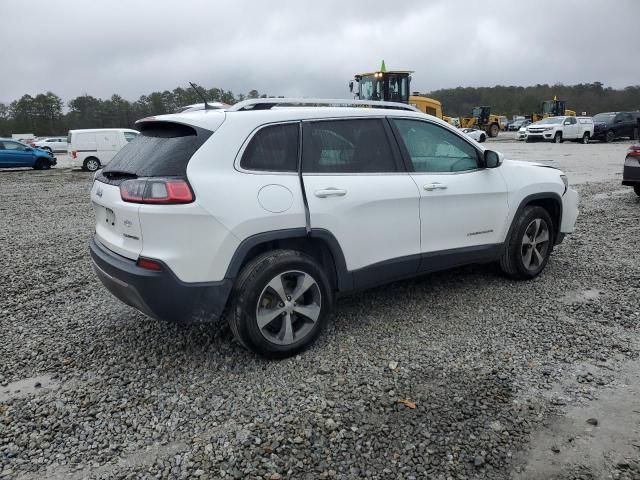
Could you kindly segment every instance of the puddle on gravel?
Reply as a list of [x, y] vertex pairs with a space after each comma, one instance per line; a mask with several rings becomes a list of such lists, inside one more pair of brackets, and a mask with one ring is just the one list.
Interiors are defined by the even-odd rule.
[[583, 303], [597, 300], [604, 294], [601, 290], [591, 288], [586, 289], [577, 291], [570, 292], [563, 296], [563, 301], [566, 303], [576, 303], [574, 302]]
[[598, 193], [592, 196], [594, 200], [609, 199], [607, 198], [617, 197], [629, 194], [631, 190], [628, 187], [627, 189], [613, 190], [615, 191]]
[[541, 430], [533, 437], [525, 458], [525, 469], [512, 476], [512, 480], [544, 480], [560, 478], [583, 478], [592, 479], [617, 478], [608, 476], [617, 470], [626, 470], [635, 475], [639, 473], [637, 461], [640, 456], [640, 361], [631, 361], [615, 372], [616, 380], [611, 386], [597, 390], [597, 398], [591, 401], [566, 407], [564, 414], [554, 417], [547, 428]]
[[6, 386], [0, 388], [0, 402], [11, 400], [17, 398], [21, 398], [26, 396], [58, 389], [60, 385], [59, 381], [55, 380], [49, 375], [42, 375], [28, 378], [10, 383]]

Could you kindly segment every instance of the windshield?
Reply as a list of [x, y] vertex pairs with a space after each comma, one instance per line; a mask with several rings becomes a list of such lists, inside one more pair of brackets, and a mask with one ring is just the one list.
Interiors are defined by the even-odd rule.
[[555, 108], [555, 102], [553, 101], [546, 101], [544, 102], [543, 103], [543, 113], [553, 113]]
[[560, 117], [549, 117], [544, 119], [537, 122], [535, 123], [538, 124], [560, 124], [564, 118]]
[[382, 81], [377, 79], [372, 76], [363, 76], [359, 83], [359, 99], [364, 100], [382, 100]]
[[482, 110], [480, 107], [476, 107], [472, 109], [472, 116], [475, 117], [480, 117], [481, 115]]
[[614, 113], [602, 113], [594, 116], [593, 119], [594, 122], [611, 122], [613, 118], [614, 118], [616, 114]]
[[403, 75], [389, 74], [386, 76], [388, 84], [388, 101], [404, 102], [408, 102], [409, 93], [408, 92], [409, 89], [408, 84], [408, 75]]

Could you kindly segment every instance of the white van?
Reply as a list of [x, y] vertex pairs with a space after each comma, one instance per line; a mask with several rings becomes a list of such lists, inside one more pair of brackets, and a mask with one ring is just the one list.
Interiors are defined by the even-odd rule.
[[93, 129], [71, 130], [68, 133], [67, 141], [68, 143], [67, 150], [73, 168], [79, 167], [93, 172], [108, 164], [118, 151], [137, 136], [140, 132], [130, 129], [116, 128], [114, 129]]

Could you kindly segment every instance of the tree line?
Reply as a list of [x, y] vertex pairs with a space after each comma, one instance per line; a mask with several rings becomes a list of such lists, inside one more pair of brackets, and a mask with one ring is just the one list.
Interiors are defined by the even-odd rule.
[[[107, 99], [101, 99], [85, 94], [71, 100], [65, 105], [63, 100], [51, 91], [33, 96], [27, 94], [9, 104], [0, 103], [0, 136], [8, 136], [12, 133], [33, 133], [38, 136], [51, 135], [64, 135], [70, 129], [85, 128], [135, 127], [135, 120], [152, 115], [171, 113], [184, 106], [201, 102], [200, 96], [190, 87], [178, 87], [170, 91], [153, 92], [134, 101], [129, 101], [116, 94]], [[490, 105], [493, 113], [507, 115], [527, 115], [540, 111], [541, 102], [556, 97], [567, 102], [566, 106], [580, 114], [584, 112], [590, 115], [606, 111], [640, 110], [640, 85], [617, 89], [605, 87], [600, 81], [587, 84], [567, 85], [558, 84], [554, 85], [540, 84], [533, 86], [460, 87], [433, 91], [425, 94], [442, 102], [445, 114], [452, 116], [468, 116], [474, 106]], [[208, 100], [232, 104], [248, 98], [268, 97], [255, 90], [242, 94], [234, 95], [232, 91], [216, 88], [200, 88]]]
[[[0, 137], [8, 136], [12, 133], [32, 133], [37, 136], [56, 135], [66, 135], [68, 130], [83, 128], [134, 128], [136, 120], [149, 116], [173, 113], [181, 107], [202, 102], [201, 97], [190, 87], [178, 87], [171, 91], [154, 92], [140, 96], [138, 100], [130, 101], [116, 94], [107, 99], [102, 99], [86, 94], [74, 98], [65, 105], [60, 97], [52, 92], [41, 93], [35, 96], [27, 94], [9, 104], [0, 103]], [[216, 88], [209, 89], [198, 87], [208, 101], [232, 104], [248, 98], [267, 97], [266, 93], [261, 95], [256, 89], [245, 94], [234, 95], [232, 91]]]
[[566, 101], [566, 108], [576, 111], [579, 116], [583, 111], [588, 115], [594, 115], [601, 112], [614, 111], [634, 111], [640, 109], [640, 85], [630, 86], [623, 89], [615, 89], [605, 86], [600, 82], [572, 85], [557, 84], [553, 85], [541, 84], [525, 87], [520, 86], [468, 87], [461, 87], [437, 90], [425, 94], [442, 102], [444, 114], [451, 116], [469, 116], [474, 106], [491, 106], [491, 113], [510, 116], [517, 115], [529, 115], [535, 112], [540, 113], [542, 101], [557, 99]]

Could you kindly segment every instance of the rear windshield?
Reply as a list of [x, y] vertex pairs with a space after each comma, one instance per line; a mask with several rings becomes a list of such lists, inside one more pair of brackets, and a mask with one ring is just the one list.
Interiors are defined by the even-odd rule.
[[144, 122], [140, 128], [140, 133], [118, 152], [113, 159], [102, 171], [102, 175], [110, 179], [120, 177], [185, 176], [188, 163], [193, 155], [210, 136], [213, 132], [201, 128], [166, 122]]

